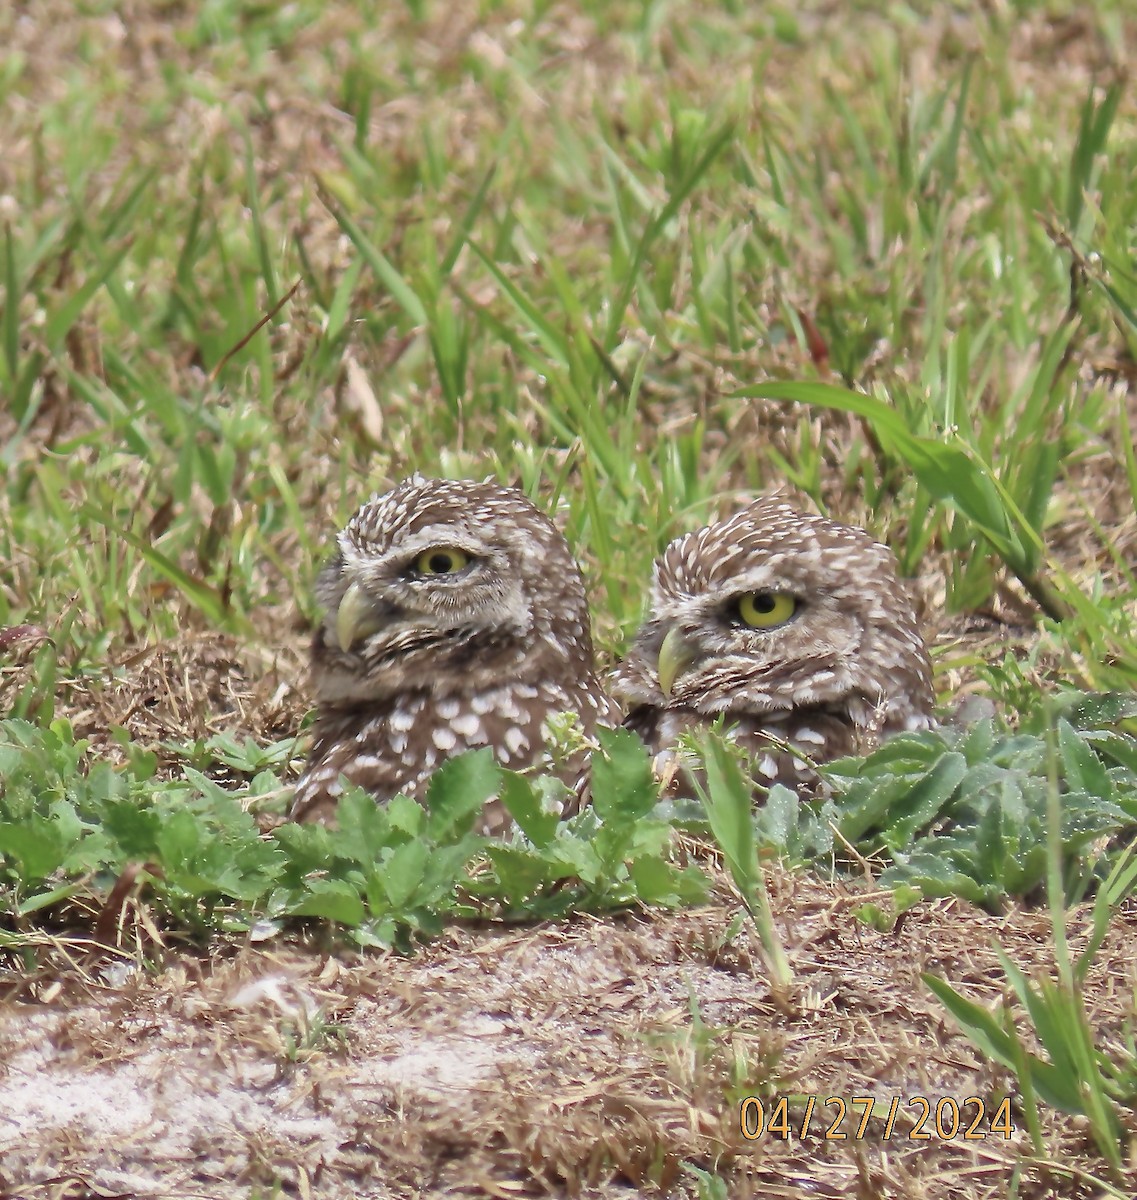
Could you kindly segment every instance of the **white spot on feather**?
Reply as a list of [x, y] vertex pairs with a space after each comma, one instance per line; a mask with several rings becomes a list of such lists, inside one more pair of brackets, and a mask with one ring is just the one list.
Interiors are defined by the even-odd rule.
[[487, 740], [482, 727], [482, 722], [475, 713], [467, 712], [452, 719], [450, 724], [455, 733], [469, 741], [485, 742]]
[[413, 728], [417, 712], [413, 710], [409, 710], [401, 708], [396, 708], [389, 720], [390, 725], [392, 729], [401, 732], [408, 732]]
[[503, 741], [512, 756], [518, 756], [524, 751], [528, 750], [530, 745], [528, 737], [518, 726], [511, 726], [505, 730]]

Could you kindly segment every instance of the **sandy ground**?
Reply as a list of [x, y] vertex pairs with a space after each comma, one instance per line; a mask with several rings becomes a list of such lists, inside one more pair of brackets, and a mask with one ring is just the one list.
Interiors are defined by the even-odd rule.
[[[1027, 972], [1046, 972], [1047, 918], [1030, 910], [993, 917], [958, 903], [920, 906], [885, 933], [855, 919], [864, 890], [778, 872], [771, 894], [796, 980], [788, 1005], [773, 1003], [755, 938], [729, 928], [736, 910], [724, 903], [682, 913], [574, 920], [556, 927], [454, 929], [412, 958], [325, 953], [301, 946], [232, 948], [213, 957], [171, 954], [167, 969], [144, 973], [115, 960], [85, 963], [86, 982], [48, 990], [49, 1001], [16, 1000], [0, 1010], [0, 1196], [188, 1197], [279, 1195], [334, 1197], [697, 1195], [694, 1168], [720, 1171], [734, 1196], [983, 1197], [1006, 1196], [1026, 1134], [1016, 1101], [1013, 1137], [916, 1139], [917, 1096], [958, 1102], [977, 1094], [992, 1108], [1014, 1082], [981, 1060], [917, 977], [921, 970], [945, 973], [976, 999], [993, 1003], [1004, 993], [991, 945], [996, 938]], [[1103, 1039], [1117, 1035], [1136, 980], [1131, 954], [1134, 914], [1122, 916], [1092, 971], [1086, 1002]], [[1106, 1195], [1075, 1172], [1101, 1168], [1077, 1122], [1048, 1114], [1048, 1153], [1063, 1165], [1048, 1177], [1033, 1166], [1018, 1182], [1022, 1198]], [[791, 1126], [800, 1126], [809, 1094], [819, 1098], [806, 1138], [745, 1140], [739, 1122], [740, 1097], [756, 1094], [770, 1114], [774, 1094], [788, 1095]], [[821, 1104], [829, 1096], [874, 1096], [878, 1105], [861, 1140], [850, 1117], [843, 1142], [824, 1136], [837, 1108]], [[884, 1112], [893, 1096], [902, 1098], [898, 1119], [886, 1139]], [[1075, 948], [1084, 940], [1088, 912], [1071, 917]]]

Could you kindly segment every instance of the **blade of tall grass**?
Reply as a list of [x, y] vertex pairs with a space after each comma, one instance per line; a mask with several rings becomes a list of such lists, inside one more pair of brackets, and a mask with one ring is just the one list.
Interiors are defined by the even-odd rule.
[[947, 504], [973, 523], [1048, 615], [1059, 621], [1069, 617], [1071, 610], [1068, 601], [1038, 569], [1045, 547], [1040, 532], [1033, 527], [993, 470], [973, 448], [956, 436], [953, 444], [910, 434], [897, 410], [874, 398], [830, 384], [770, 381], [732, 392], [732, 398], [762, 397], [853, 412], [866, 420], [883, 449], [907, 466], [933, 498]]
[[705, 743], [706, 783], [695, 777], [696, 789], [705, 808], [712, 832], [727, 862], [732, 877], [757, 929], [769, 972], [772, 996], [784, 1007], [788, 1006], [793, 980], [793, 974], [773, 921], [764, 876], [759, 863], [752, 813], [752, 788], [743, 775], [735, 755], [716, 734], [710, 734]]
[[233, 611], [219, 590], [203, 580], [191, 575], [144, 538], [125, 526], [112, 515], [89, 503], [83, 503], [78, 508], [78, 515], [102, 527], [116, 539], [120, 539], [137, 551], [147, 562], [159, 577], [173, 585], [191, 605], [199, 610], [212, 626], [222, 628], [244, 628], [246, 624], [243, 617]]
[[652, 246], [678, 213], [683, 204], [696, 188], [711, 166], [735, 136], [736, 128], [735, 122], [727, 121], [709, 135], [700, 153], [660, 210], [647, 223], [637, 245], [634, 258], [611, 308], [604, 341], [605, 347], [612, 348], [617, 344], [620, 330], [636, 287], [642, 285], [642, 273]]
[[318, 181], [321, 199], [341, 228], [360, 252], [378, 279], [387, 290], [415, 328], [425, 328], [429, 324], [427, 312], [422, 300], [386, 256], [366, 235], [357, 223], [333, 197], [333, 193], [325, 183]]
[[1064, 208], [1067, 225], [1071, 234], [1084, 246], [1092, 230], [1093, 216], [1086, 211], [1085, 196], [1093, 191], [1100, 167], [1099, 158], [1106, 153], [1110, 133], [1123, 95], [1123, 85], [1115, 82], [1107, 88], [1099, 103], [1095, 102], [1096, 87], [1091, 87], [1082, 108], [1078, 132], [1068, 170], [1067, 188]]

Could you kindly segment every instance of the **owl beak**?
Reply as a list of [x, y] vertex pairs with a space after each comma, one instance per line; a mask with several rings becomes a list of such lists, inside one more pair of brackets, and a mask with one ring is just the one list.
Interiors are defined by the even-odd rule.
[[660, 647], [658, 655], [658, 677], [660, 688], [665, 697], [670, 697], [674, 682], [698, 657], [697, 649], [684, 635], [680, 628], [673, 626], [668, 631]]
[[359, 641], [380, 629], [382, 622], [374, 606], [361, 587], [354, 583], [348, 587], [335, 614], [335, 632], [336, 640], [341, 650], [346, 653]]

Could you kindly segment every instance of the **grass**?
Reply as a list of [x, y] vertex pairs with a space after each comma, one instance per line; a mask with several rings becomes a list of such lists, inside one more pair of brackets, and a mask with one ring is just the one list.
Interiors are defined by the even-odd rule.
[[[929, 4], [850, 5], [837, 16], [803, 6], [596, 3], [363, 6], [315, 0], [275, 7], [225, 0], [124, 23], [107, 4], [40, 0], [0, 19], [0, 101], [8, 145], [0, 170], [0, 873], [4, 943], [19, 971], [35, 970], [47, 934], [74, 927], [113, 943], [132, 913], [196, 940], [334, 921], [359, 945], [406, 947], [457, 916], [507, 918], [691, 902], [719, 886], [674, 850], [634, 747], [608, 746], [597, 807], [554, 838], [538, 783], [510, 776], [506, 796], [530, 843], [487, 850], [467, 829], [475, 802], [499, 777], [479, 759], [439, 782], [436, 809], [345, 803], [346, 838], [284, 825], [263, 836], [249, 812], [280, 812], [304, 744], [303, 655], [315, 576], [333, 531], [363, 497], [414, 470], [515, 480], [559, 519], [587, 573], [602, 661], [614, 662], [639, 622], [652, 560], [669, 539], [760, 489], [787, 485], [823, 511], [864, 525], [893, 546], [920, 599], [945, 711], [963, 694], [990, 697], [996, 712], [828, 769], [832, 797], [819, 807], [778, 791], [751, 824], [728, 757], [712, 750], [710, 826], [788, 1005], [794, 976], [766, 904], [761, 855], [866, 872], [893, 896], [866, 919], [899, 922], [916, 897], [956, 896], [998, 911], [1048, 896], [1058, 953], [1068, 909], [1096, 893], [1095, 927], [1119, 911], [1132, 884], [1123, 855], [1137, 812], [1132, 702], [1084, 699], [1137, 685], [1137, 457], [1134, 107], [1125, 72], [1137, 30], [1122, 0], [964, 8], [949, 19]], [[1130, 1058], [1096, 1054], [1078, 970], [1056, 952], [1056, 984], [1005, 966], [1017, 1016], [982, 1012], [949, 981], [929, 985], [1036, 1101], [1056, 1105], [1038, 1049], [1085, 1084], [1059, 1106], [1091, 1121], [1096, 1169], [1122, 1183], [1132, 1139]], [[1027, 1099], [1033, 1156], [1056, 1158], [1048, 1125]], [[685, 1172], [707, 1196], [726, 1186], [709, 1158]], [[1024, 1045], [1013, 1030], [1027, 1012], [1041, 1045]]]

